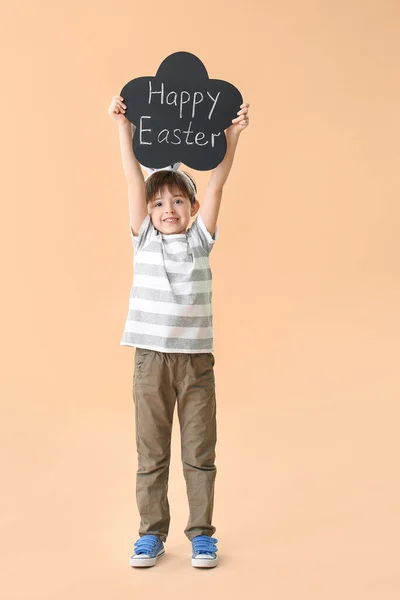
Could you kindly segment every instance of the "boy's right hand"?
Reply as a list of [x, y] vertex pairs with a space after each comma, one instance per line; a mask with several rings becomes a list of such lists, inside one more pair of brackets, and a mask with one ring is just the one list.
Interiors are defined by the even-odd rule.
[[118, 95], [112, 97], [111, 103], [108, 109], [108, 113], [111, 118], [119, 125], [128, 124], [129, 122], [123, 114], [126, 110], [126, 106], [123, 102], [123, 98]]

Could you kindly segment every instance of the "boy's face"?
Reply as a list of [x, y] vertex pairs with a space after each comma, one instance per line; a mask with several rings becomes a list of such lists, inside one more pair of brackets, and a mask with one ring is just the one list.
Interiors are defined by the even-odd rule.
[[200, 205], [197, 200], [192, 206], [188, 197], [183, 194], [178, 188], [174, 187], [169, 190], [168, 186], [164, 186], [147, 205], [151, 220], [155, 228], [165, 234], [174, 234], [185, 233], [191, 218], [197, 213]]

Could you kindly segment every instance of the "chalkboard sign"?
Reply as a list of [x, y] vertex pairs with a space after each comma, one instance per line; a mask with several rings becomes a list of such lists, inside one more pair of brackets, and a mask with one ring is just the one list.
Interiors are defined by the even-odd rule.
[[132, 80], [123, 87], [120, 93], [126, 106], [125, 117], [136, 126], [133, 142], [133, 151], [138, 161], [144, 166], [159, 169], [176, 162], [181, 162], [189, 167], [200, 171], [214, 169], [223, 159], [226, 152], [226, 137], [224, 132], [232, 123], [243, 102], [242, 96], [238, 89], [228, 82], [217, 79], [210, 79], [205, 67], [198, 57], [188, 52], [177, 52], [168, 56], [161, 64], [155, 76], [138, 77]]

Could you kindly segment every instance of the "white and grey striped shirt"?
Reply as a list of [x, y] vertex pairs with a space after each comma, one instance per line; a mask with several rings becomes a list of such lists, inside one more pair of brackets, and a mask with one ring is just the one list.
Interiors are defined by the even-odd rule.
[[134, 250], [134, 276], [129, 299], [129, 309], [120, 343], [121, 346], [132, 346], [166, 352], [201, 353], [213, 351], [212, 276], [209, 259], [209, 255], [218, 236], [218, 227], [212, 238], [199, 213], [186, 233], [176, 234], [164, 234], [156, 229], [152, 223], [149, 214], [144, 220], [136, 237], [130, 229]]

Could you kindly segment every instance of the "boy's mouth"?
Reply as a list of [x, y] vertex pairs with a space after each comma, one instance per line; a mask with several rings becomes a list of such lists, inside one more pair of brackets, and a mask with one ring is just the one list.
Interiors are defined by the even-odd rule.
[[164, 219], [164, 222], [170, 223], [174, 223], [178, 221], [180, 219], [176, 218], [166, 218], [168, 219]]

